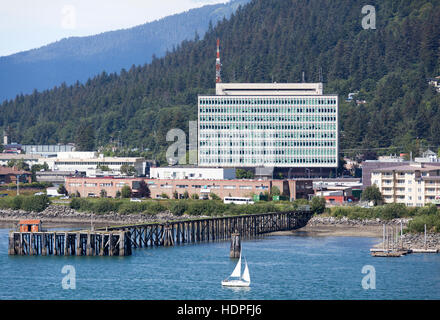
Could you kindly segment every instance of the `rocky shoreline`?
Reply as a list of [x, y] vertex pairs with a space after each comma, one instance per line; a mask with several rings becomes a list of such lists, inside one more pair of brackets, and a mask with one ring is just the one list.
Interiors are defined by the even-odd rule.
[[[327, 231], [327, 235], [347, 235], [348, 232], [353, 236], [368, 236], [369, 232], [373, 236], [382, 238], [383, 234], [383, 225], [390, 226], [395, 226], [398, 231], [401, 224], [404, 229], [412, 218], [406, 218], [389, 220], [373, 219], [375, 220], [367, 219], [362, 220], [358, 219], [349, 219], [346, 217], [339, 218], [324, 216], [314, 216], [309, 221], [307, 225], [304, 229], [310, 232], [320, 233]], [[440, 233], [427, 233], [425, 246], [425, 237], [424, 233], [404, 233], [397, 243], [397, 246], [409, 250], [422, 250], [426, 249], [431, 250], [440, 250]], [[378, 248], [383, 248], [383, 243], [381, 242], [374, 246]], [[343, 228], [345, 233], [346, 234], [339, 234], [337, 230]], [[348, 229], [351, 228], [351, 233]], [[328, 231], [330, 227], [332, 230]]]
[[426, 247], [425, 244], [425, 237], [423, 233], [418, 233], [420, 234], [406, 234], [402, 235], [403, 247], [407, 248], [416, 249], [433, 249], [440, 250], [440, 234], [436, 233], [427, 233], [426, 238]]
[[77, 211], [67, 206], [59, 205], [51, 205], [41, 212], [28, 212], [23, 210], [1, 209], [0, 212], [0, 223], [15, 223], [22, 219], [40, 219], [43, 225], [62, 224], [75, 224], [86, 225], [84, 224], [105, 225], [134, 224], [140, 223], [163, 222], [173, 220], [183, 220], [191, 218], [188, 215], [176, 216], [169, 212], [165, 212], [154, 215], [148, 214], [131, 214], [121, 215], [115, 212], [113, 212], [106, 214], [99, 214]]
[[[401, 248], [408, 250], [435, 250], [440, 251], [440, 234], [436, 233], [427, 233], [426, 238], [426, 245], [425, 242], [425, 237], [424, 233], [408, 233], [402, 235], [401, 239], [398, 239], [396, 247]], [[376, 248], [380, 248], [384, 247], [382, 242], [375, 246]]]
[[309, 220], [308, 225], [313, 226], [318, 226], [322, 225], [329, 226], [335, 225], [333, 226], [383, 226], [383, 224], [391, 226], [391, 225], [400, 226], [401, 222], [403, 227], [406, 227], [411, 219], [409, 218], [401, 218], [390, 220], [382, 220], [378, 218], [376, 219], [348, 219], [347, 217], [337, 218], [329, 216], [314, 216]]

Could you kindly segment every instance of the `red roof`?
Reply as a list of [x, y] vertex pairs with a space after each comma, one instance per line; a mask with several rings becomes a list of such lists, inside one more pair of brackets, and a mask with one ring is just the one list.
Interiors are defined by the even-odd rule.
[[41, 223], [41, 220], [35, 219], [29, 219], [25, 220], [20, 220], [19, 223], [21, 225], [39, 224]]

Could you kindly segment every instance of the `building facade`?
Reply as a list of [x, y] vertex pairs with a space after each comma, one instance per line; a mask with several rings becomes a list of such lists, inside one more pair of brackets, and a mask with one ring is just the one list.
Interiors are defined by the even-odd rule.
[[20, 154], [4, 153], [0, 153], [0, 166], [7, 166], [9, 162], [23, 161], [31, 167], [34, 165], [39, 163], [40, 156], [36, 155]]
[[322, 83], [280, 84], [230, 84], [216, 83], [216, 96], [198, 96], [198, 160], [199, 166], [210, 167], [271, 167], [334, 168], [338, 167], [338, 95], [322, 95]]
[[40, 163], [43, 164], [44, 162], [48, 164], [49, 170], [58, 171], [85, 172], [87, 176], [94, 176], [101, 171], [96, 169], [100, 166], [107, 166], [112, 174], [120, 174], [120, 169], [122, 165], [134, 166], [136, 174], [140, 176], [145, 175], [146, 169], [146, 161], [144, 158], [126, 157], [91, 157], [71, 158], [67, 157], [65, 158], [40, 158]]
[[31, 172], [20, 170], [19, 170], [15, 167], [6, 167], [0, 166], [0, 184], [1, 184], [17, 183], [17, 177], [20, 183], [30, 183], [31, 181]]
[[213, 168], [191, 167], [150, 167], [150, 178], [157, 179], [192, 179], [227, 180], [236, 178], [235, 172], [235, 168]]
[[148, 186], [151, 193], [150, 198], [159, 198], [165, 193], [169, 198], [173, 198], [173, 194], [177, 192], [179, 198], [182, 198], [186, 191], [189, 196], [196, 194], [201, 198], [207, 198], [212, 192], [221, 198], [230, 196], [243, 197], [251, 197], [254, 195], [260, 195], [266, 192], [271, 193], [274, 187], [278, 188], [282, 194], [286, 195], [289, 199], [294, 200], [298, 198], [308, 198], [308, 194], [313, 193], [313, 188], [312, 181], [303, 179], [293, 180], [212, 180], [190, 179], [153, 179], [131, 178], [118, 178], [104, 177], [100, 178], [84, 177], [66, 177], [65, 182], [65, 186], [69, 194], [75, 194], [77, 191], [83, 197], [99, 197], [101, 190], [105, 190], [108, 197], [115, 197], [117, 192], [121, 190], [126, 185], [136, 192], [140, 181], [144, 180]]
[[440, 164], [412, 163], [407, 165], [384, 168], [373, 170], [371, 174], [371, 182], [379, 188], [383, 196], [386, 203], [402, 203], [408, 206], [415, 206], [420, 207], [432, 203], [440, 203]]

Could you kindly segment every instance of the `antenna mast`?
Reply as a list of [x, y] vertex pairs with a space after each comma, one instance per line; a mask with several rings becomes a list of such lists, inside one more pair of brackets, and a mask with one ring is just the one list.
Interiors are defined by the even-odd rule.
[[220, 56], [220, 52], [219, 48], [220, 44], [220, 40], [218, 38], [217, 40], [217, 50], [216, 67], [216, 83], [221, 83], [221, 69]]

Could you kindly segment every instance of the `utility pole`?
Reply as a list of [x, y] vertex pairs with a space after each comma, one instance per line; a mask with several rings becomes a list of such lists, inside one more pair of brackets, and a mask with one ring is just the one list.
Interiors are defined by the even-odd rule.
[[17, 191], [17, 197], [19, 194], [19, 179], [20, 175], [17, 175], [16, 179]]

